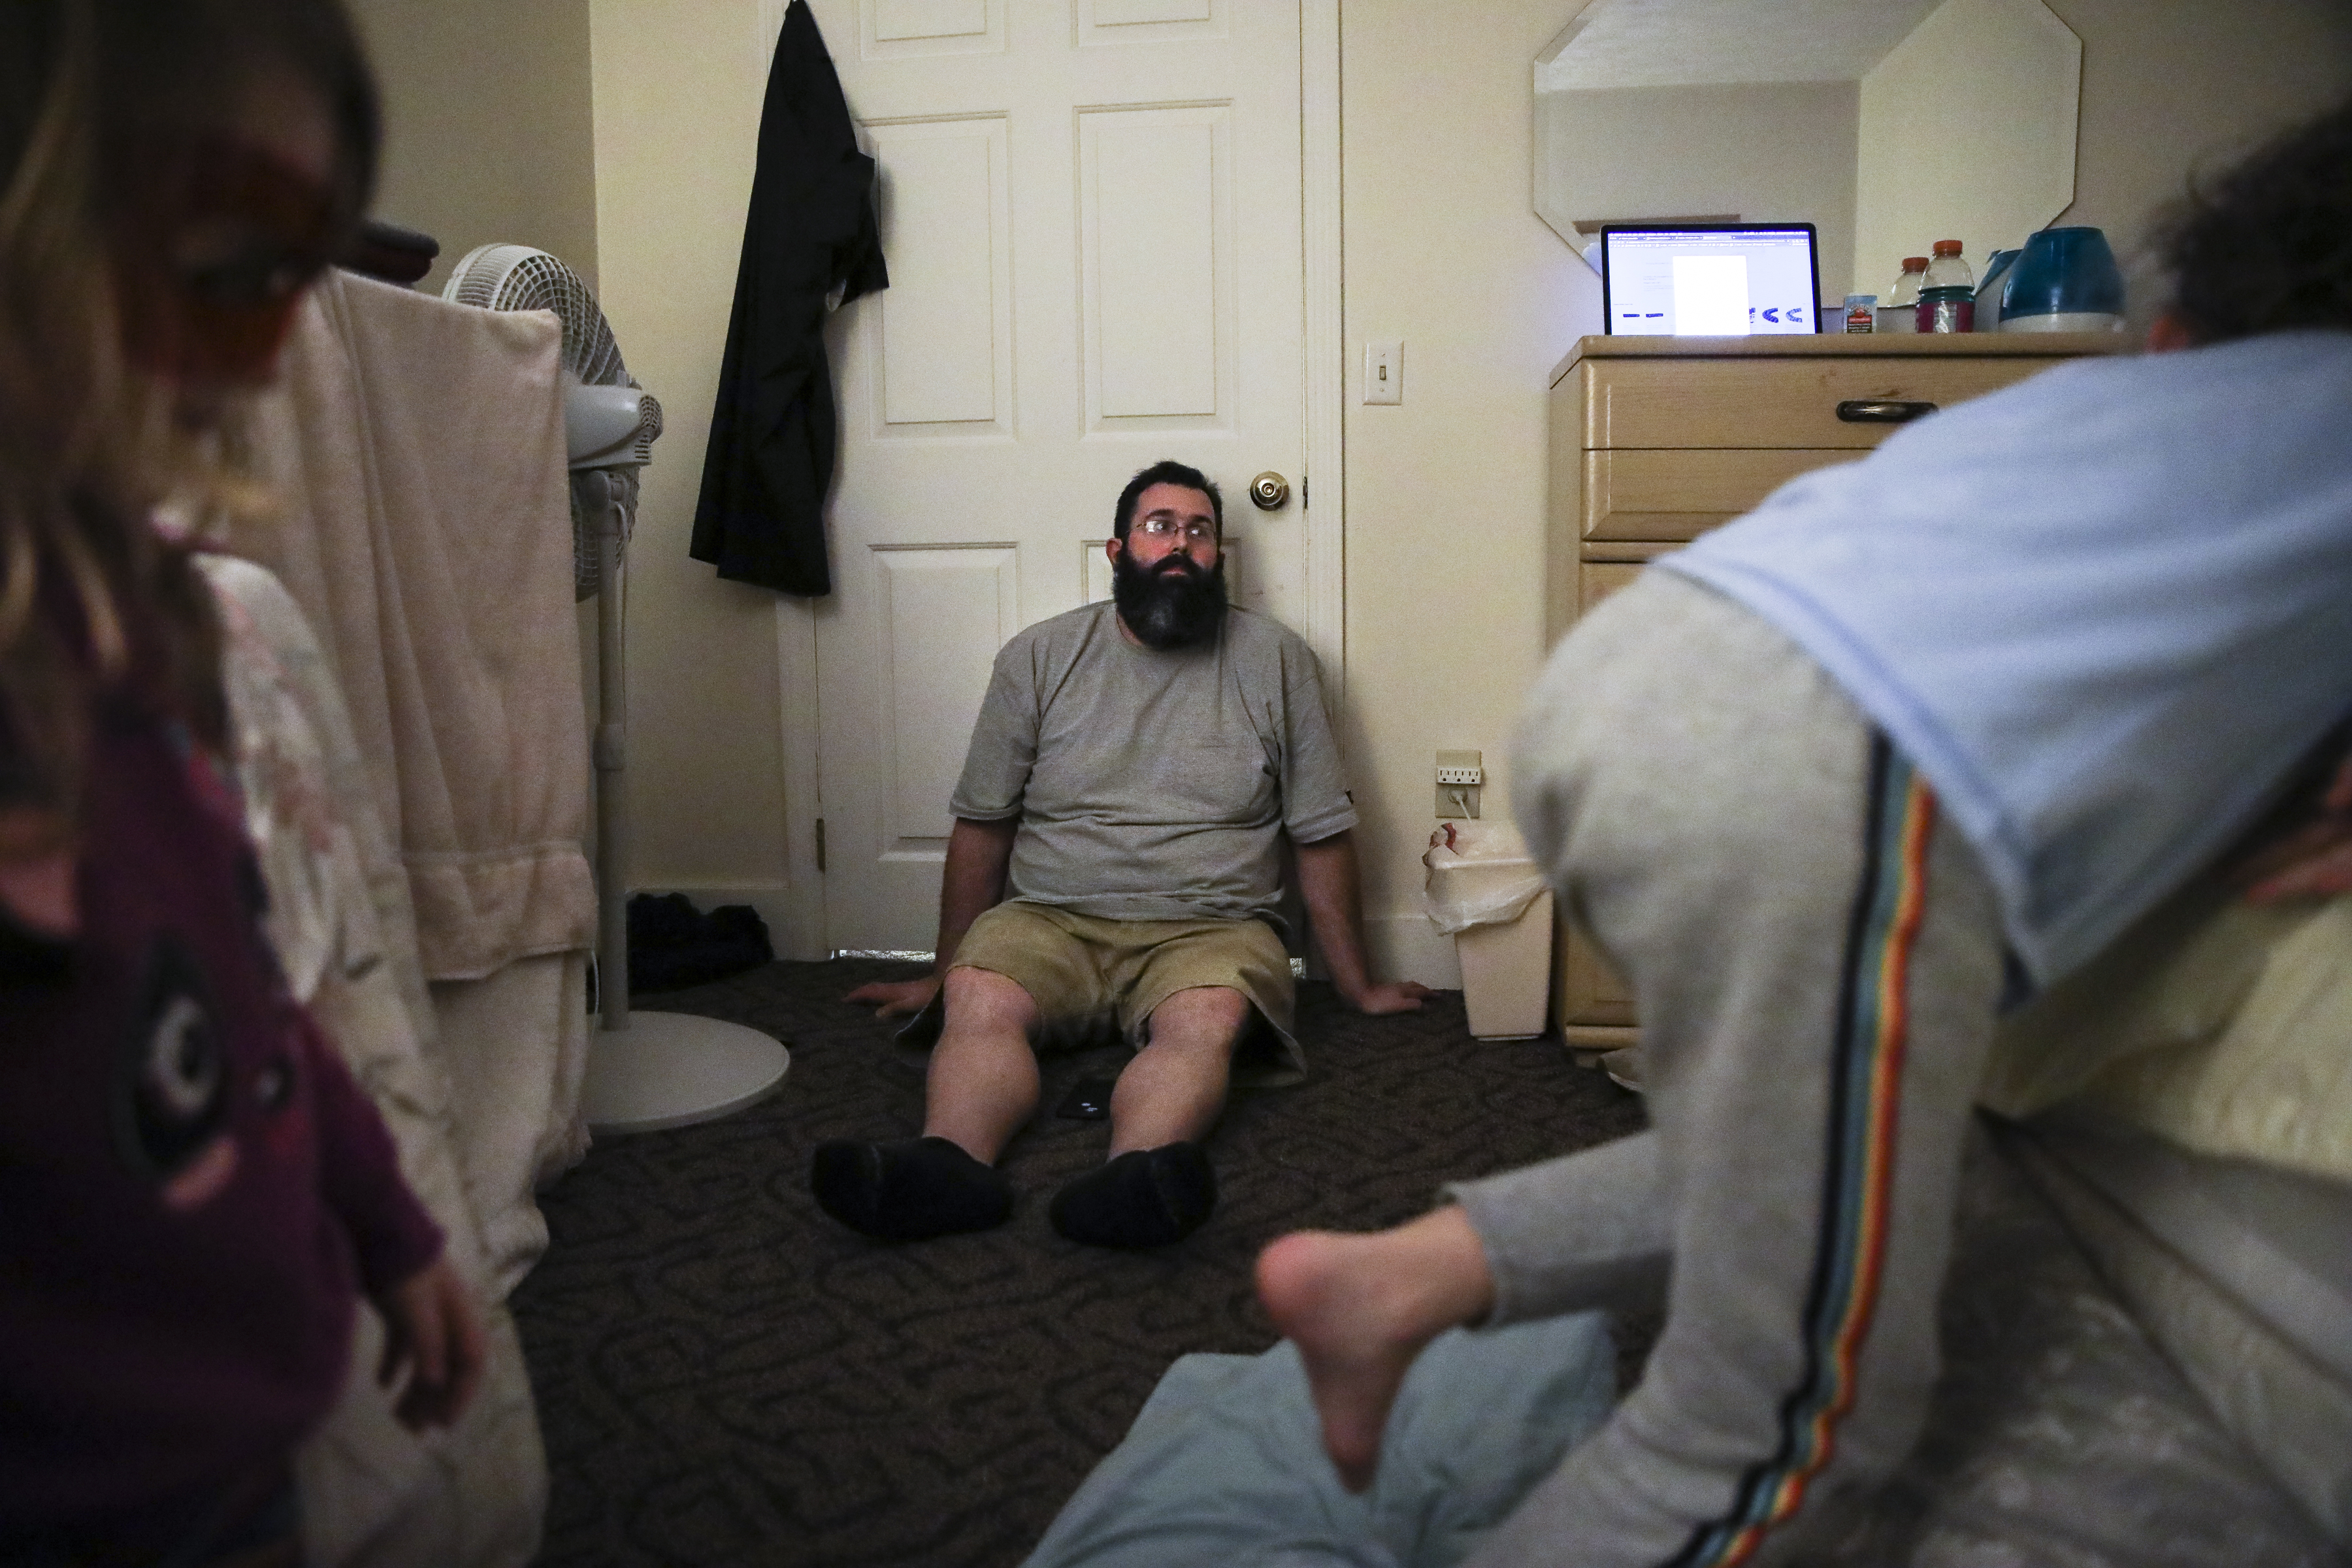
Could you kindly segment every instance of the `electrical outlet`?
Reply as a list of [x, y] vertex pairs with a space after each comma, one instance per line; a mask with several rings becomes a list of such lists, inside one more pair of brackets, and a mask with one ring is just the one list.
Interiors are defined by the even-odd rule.
[[1436, 754], [1436, 817], [1476, 819], [1480, 816], [1480, 796], [1484, 780], [1481, 752], [1474, 750], [1439, 751]]

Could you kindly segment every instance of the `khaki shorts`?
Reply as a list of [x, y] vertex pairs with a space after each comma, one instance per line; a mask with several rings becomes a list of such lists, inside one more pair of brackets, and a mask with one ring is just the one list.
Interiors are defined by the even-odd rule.
[[[1043, 1020], [1034, 1043], [1041, 1052], [1087, 1048], [1117, 1037], [1137, 1050], [1148, 1043], [1150, 1014], [1171, 994], [1198, 987], [1223, 987], [1241, 993], [1255, 1014], [1234, 1054], [1233, 1082], [1240, 1087], [1271, 1087], [1300, 1081], [1305, 1078], [1305, 1059], [1291, 1033], [1296, 993], [1288, 956], [1276, 931], [1257, 920], [1126, 921], [1084, 915], [1046, 905], [1008, 901], [986, 911], [973, 922], [955, 952], [952, 967], [975, 967], [1003, 975], [1020, 984], [1037, 1005]], [[944, 1001], [937, 999], [900, 1036], [901, 1042], [927, 1047], [936, 1039]]]

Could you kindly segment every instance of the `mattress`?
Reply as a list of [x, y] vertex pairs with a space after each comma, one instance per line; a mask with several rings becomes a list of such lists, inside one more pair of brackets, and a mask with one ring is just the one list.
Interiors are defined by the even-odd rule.
[[2352, 1185], [2257, 1163], [2194, 1153], [2116, 1122], [2073, 1111], [2010, 1128], [2002, 1142], [2158, 1349], [2203, 1400], [2221, 1426], [2338, 1548], [2352, 1547]]

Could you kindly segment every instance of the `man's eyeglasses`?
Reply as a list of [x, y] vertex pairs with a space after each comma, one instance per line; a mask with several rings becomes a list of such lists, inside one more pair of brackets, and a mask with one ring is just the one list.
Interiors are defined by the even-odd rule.
[[1140, 519], [1137, 526], [1146, 536], [1157, 540], [1180, 538], [1188, 544], [1214, 541], [1215, 537], [1213, 522], [1196, 519], [1181, 519], [1167, 514], [1156, 513]]

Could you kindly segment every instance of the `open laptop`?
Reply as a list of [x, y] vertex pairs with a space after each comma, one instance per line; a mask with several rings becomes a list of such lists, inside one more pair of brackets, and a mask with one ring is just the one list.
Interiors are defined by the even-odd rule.
[[1712, 335], [1808, 334], [1818, 331], [1819, 273], [1814, 226], [1801, 223], [1607, 225], [1600, 232], [1606, 331], [1612, 334]]

